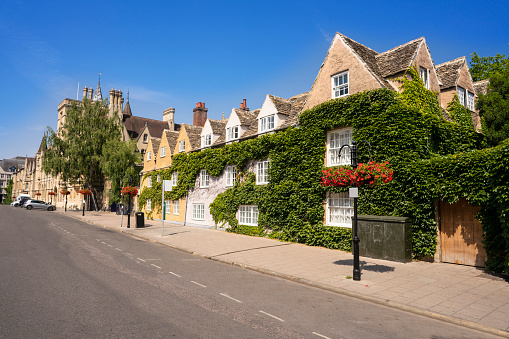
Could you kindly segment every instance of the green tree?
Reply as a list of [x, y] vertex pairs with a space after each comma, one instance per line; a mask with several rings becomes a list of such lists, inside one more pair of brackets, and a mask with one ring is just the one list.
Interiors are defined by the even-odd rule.
[[6, 197], [3, 201], [3, 204], [8, 205], [12, 202], [12, 195], [13, 183], [13, 179], [10, 179], [8, 182], [8, 184], [5, 190], [6, 190]]
[[54, 176], [61, 175], [61, 179], [72, 184], [79, 184], [87, 188], [91, 189], [94, 206], [97, 210], [97, 193], [103, 191], [106, 176], [103, 163], [109, 161], [105, 150], [108, 143], [121, 139], [120, 121], [115, 113], [112, 117], [108, 115], [108, 101], [91, 101], [85, 98], [82, 104], [74, 102], [68, 111], [63, 124], [57, 134], [48, 126], [44, 139], [47, 147], [42, 163], [43, 171]]
[[473, 81], [477, 81], [491, 78], [492, 75], [506, 71], [509, 69], [509, 58], [502, 54], [498, 54], [494, 56], [481, 57], [475, 52], [471, 54], [470, 71]]
[[109, 191], [110, 202], [118, 203], [121, 199], [121, 188], [128, 185], [129, 181], [129, 178], [132, 178], [132, 185], [137, 185], [139, 181], [139, 174], [141, 167], [136, 166], [136, 163], [141, 161], [141, 157], [139, 153], [135, 153], [136, 148], [136, 144], [135, 140], [124, 142], [119, 139], [114, 139], [107, 142], [103, 149], [103, 157], [108, 160], [101, 163], [103, 172], [111, 183], [111, 188]]
[[495, 73], [490, 76], [490, 81], [488, 87], [488, 91], [486, 95], [480, 94], [476, 105], [482, 120], [482, 130], [486, 137], [489, 144], [493, 146], [500, 144], [504, 140], [509, 138], [509, 68], [507, 68], [499, 73]]

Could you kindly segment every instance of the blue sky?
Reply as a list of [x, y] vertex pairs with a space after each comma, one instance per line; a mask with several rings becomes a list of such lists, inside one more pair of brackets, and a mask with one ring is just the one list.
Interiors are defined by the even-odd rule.
[[192, 124], [192, 110], [198, 102], [205, 102], [209, 118], [220, 119], [223, 112], [228, 117], [233, 107], [239, 107], [244, 97], [251, 109], [260, 108], [267, 93], [287, 98], [309, 90], [335, 33], [339, 32], [377, 51], [382, 52], [424, 35], [436, 65], [466, 55], [475, 51], [482, 56], [509, 53], [509, 1], [332, 1], [328, 0], [300, 1], [94, 1], [43, 1], [3, 0], [0, 4], [0, 159], [27, 155], [33, 157], [38, 148], [46, 126], [56, 128], [58, 104], [65, 98], [76, 98], [79, 82], [79, 100], [84, 86], [96, 88], [100, 72], [103, 97], [107, 98], [111, 87], [130, 94], [130, 104], [134, 115], [161, 120], [164, 109], [175, 107], [175, 122]]

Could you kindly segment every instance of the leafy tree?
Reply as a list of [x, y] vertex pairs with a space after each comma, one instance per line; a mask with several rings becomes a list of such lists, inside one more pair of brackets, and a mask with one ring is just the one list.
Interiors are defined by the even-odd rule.
[[5, 190], [6, 190], [6, 197], [3, 201], [3, 204], [8, 205], [12, 202], [12, 195], [13, 183], [13, 179], [10, 179], [8, 182], [8, 184]]
[[470, 71], [473, 81], [477, 81], [491, 78], [491, 76], [498, 73], [499, 74], [509, 69], [509, 58], [502, 54], [498, 54], [494, 56], [481, 57], [475, 52], [471, 54]]
[[72, 184], [80, 184], [84, 187], [91, 189], [94, 206], [97, 210], [97, 193], [103, 191], [106, 175], [104, 168], [107, 167], [107, 173], [113, 173], [115, 165], [106, 166], [103, 162], [109, 162], [108, 156], [112, 153], [107, 151], [108, 145], [116, 140], [120, 141], [121, 137], [120, 121], [116, 114], [112, 117], [108, 115], [108, 101], [91, 101], [85, 98], [82, 103], [73, 102], [71, 107], [68, 111], [64, 122], [57, 134], [48, 126], [44, 139], [47, 147], [42, 164], [44, 172], [56, 176], [61, 175], [61, 179]]
[[495, 73], [490, 76], [490, 81], [488, 87], [488, 91], [486, 95], [480, 94], [476, 106], [482, 119], [482, 130], [486, 137], [489, 144], [494, 146], [499, 144], [504, 140], [509, 138], [509, 68], [507, 68], [500, 73]]

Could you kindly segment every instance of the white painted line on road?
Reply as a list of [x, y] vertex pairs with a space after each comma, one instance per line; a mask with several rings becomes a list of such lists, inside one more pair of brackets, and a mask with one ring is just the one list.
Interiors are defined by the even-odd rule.
[[108, 244], [106, 244], [110, 247], [114, 247], [112, 245]]
[[163, 269], [162, 268], [156, 265], [152, 264], [150, 265], [153, 266], [159, 269]]
[[147, 262], [146, 261], [140, 258], [136, 258], [139, 260], [143, 262]]
[[229, 296], [223, 293], [221, 293], [219, 294], [225, 297], [230, 299], [239, 303], [241, 303], [243, 302], [239, 300]]
[[320, 337], [327, 339], [331, 339], [331, 338], [324, 335], [320, 334], [316, 332], [312, 332], [312, 334], [313, 334]]
[[206, 288], [206, 286], [201, 284], [194, 281], [190, 281], [193, 283], [204, 288]]
[[126, 255], [133, 256], [131, 253], [125, 252]]
[[284, 320], [280, 318], [268, 313], [261, 310], [259, 312], [269, 316], [282, 322], [284, 322]]
[[168, 272], [171, 274], [180, 278], [181, 276], [173, 272]]
[[119, 251], [123, 251], [123, 250], [119, 248], [114, 248]]
[[101, 243], [106, 245], [106, 243], [101, 241]]

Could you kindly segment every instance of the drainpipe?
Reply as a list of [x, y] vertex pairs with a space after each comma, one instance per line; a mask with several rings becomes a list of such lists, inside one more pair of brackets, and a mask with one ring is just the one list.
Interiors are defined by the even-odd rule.
[[184, 226], [186, 226], [187, 213], [188, 199], [188, 195], [186, 195], [186, 200], [185, 209], [184, 222]]

